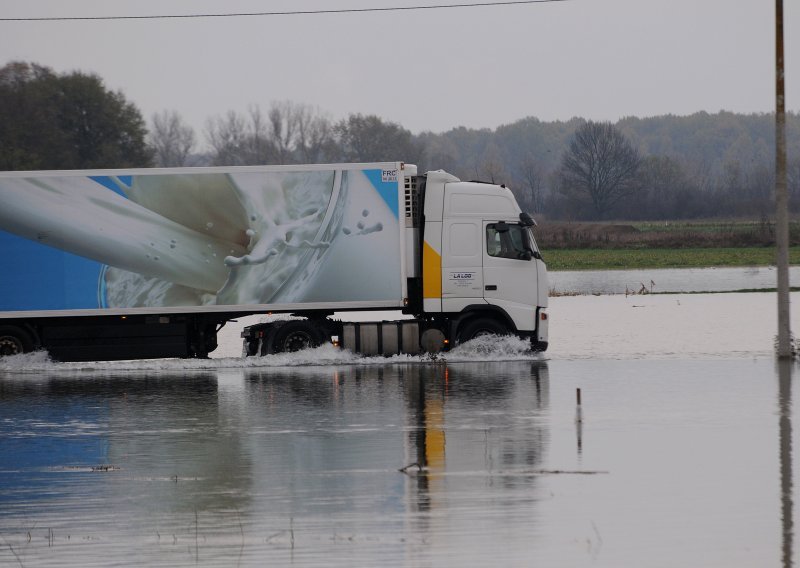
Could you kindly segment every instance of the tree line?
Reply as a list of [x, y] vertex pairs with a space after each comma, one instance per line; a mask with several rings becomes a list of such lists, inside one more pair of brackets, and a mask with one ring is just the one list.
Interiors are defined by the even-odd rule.
[[[425, 132], [414, 134], [402, 126], [373, 115], [353, 114], [338, 120], [310, 105], [285, 100], [209, 117], [200, 133], [191, 128], [177, 110], [163, 110], [146, 121], [137, 107], [120, 92], [107, 89], [99, 76], [78, 71], [60, 74], [35, 63], [11, 62], [0, 69], [0, 170], [68, 169], [359, 162], [404, 160], [426, 169], [444, 169], [462, 178], [503, 183], [512, 188], [523, 207], [543, 218], [569, 220], [655, 220], [721, 217], [769, 217], [774, 209], [774, 126], [771, 114], [698, 113], [689, 116], [631, 117], [612, 123], [580, 120], [546, 122], [529, 117], [494, 129], [456, 128], [443, 133]], [[800, 115], [791, 112], [788, 118], [789, 186], [792, 211], [800, 212]]]

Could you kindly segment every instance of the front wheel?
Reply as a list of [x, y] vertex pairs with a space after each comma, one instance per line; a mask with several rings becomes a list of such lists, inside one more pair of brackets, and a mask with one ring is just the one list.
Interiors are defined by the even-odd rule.
[[483, 317], [479, 317], [467, 321], [460, 328], [458, 334], [458, 341], [461, 343], [486, 335], [504, 335], [509, 333], [509, 329], [503, 324], [494, 319]]
[[34, 342], [30, 334], [25, 330], [16, 326], [0, 326], [0, 356], [15, 355], [32, 351], [34, 347]]

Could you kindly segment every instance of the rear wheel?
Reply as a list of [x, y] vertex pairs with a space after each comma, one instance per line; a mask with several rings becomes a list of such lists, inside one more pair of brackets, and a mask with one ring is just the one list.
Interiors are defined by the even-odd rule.
[[458, 337], [459, 343], [463, 343], [470, 340], [486, 335], [504, 335], [509, 333], [509, 329], [503, 324], [494, 319], [486, 317], [479, 317], [466, 321], [459, 330]]
[[294, 352], [320, 346], [322, 343], [322, 335], [319, 329], [312, 321], [304, 320], [293, 320], [286, 323], [276, 330], [272, 344], [272, 352], [276, 353], [281, 352]]
[[197, 324], [190, 341], [190, 351], [194, 358], [207, 359], [209, 353], [213, 351], [218, 347], [217, 338], [217, 329], [215, 324]]
[[22, 328], [15, 326], [0, 326], [0, 356], [14, 355], [29, 352], [34, 349], [34, 341], [30, 334]]

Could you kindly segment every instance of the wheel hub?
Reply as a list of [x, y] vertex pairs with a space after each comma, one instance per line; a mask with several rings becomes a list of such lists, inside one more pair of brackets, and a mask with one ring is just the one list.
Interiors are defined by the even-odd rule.
[[313, 338], [308, 333], [300, 331], [296, 331], [287, 336], [284, 342], [284, 351], [291, 352], [299, 351], [313, 346]]
[[0, 336], [0, 356], [5, 356], [19, 354], [23, 352], [23, 346], [19, 340], [11, 336]]

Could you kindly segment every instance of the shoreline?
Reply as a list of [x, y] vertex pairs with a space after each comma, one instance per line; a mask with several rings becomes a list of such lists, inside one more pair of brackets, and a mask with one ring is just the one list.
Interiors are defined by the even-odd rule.
[[[554, 272], [567, 271], [600, 270], [674, 269], [689, 268], [720, 268], [775, 267], [775, 249], [771, 247], [731, 247], [721, 248], [588, 248], [566, 249], [543, 249], [542, 253], [548, 270]], [[790, 265], [800, 265], [800, 246], [794, 246], [789, 249]]]

